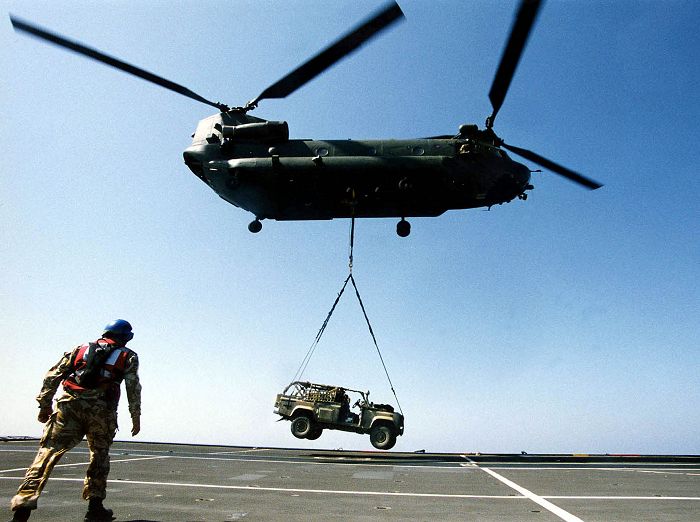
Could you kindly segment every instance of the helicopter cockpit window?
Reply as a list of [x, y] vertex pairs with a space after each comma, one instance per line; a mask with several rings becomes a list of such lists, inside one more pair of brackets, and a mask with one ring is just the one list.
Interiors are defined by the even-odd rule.
[[193, 144], [221, 142], [221, 129], [220, 118], [217, 114], [204, 119], [199, 122], [195, 132], [193, 135]]

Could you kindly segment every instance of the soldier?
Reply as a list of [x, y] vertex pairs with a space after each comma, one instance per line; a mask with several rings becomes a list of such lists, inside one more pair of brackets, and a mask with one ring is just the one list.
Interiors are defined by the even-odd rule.
[[[86, 437], [90, 453], [90, 461], [86, 474], [82, 496], [90, 502], [85, 518], [86, 522], [113, 521], [112, 511], [103, 507], [103, 500], [106, 495], [106, 483], [110, 467], [109, 450], [117, 429], [117, 409], [120, 393], [120, 383], [124, 380], [132, 422], [132, 437], [140, 431], [140, 400], [141, 388], [138, 375], [138, 356], [125, 346], [134, 336], [129, 322], [119, 319], [107, 325], [100, 339], [77, 347], [71, 352], [65, 353], [61, 360], [46, 374], [41, 391], [37, 398], [39, 405], [38, 421], [46, 424], [38, 453], [11, 503], [14, 522], [27, 521], [54, 467], [63, 455]], [[52, 400], [62, 380], [64, 394], [57, 400], [55, 412], [52, 408]]]

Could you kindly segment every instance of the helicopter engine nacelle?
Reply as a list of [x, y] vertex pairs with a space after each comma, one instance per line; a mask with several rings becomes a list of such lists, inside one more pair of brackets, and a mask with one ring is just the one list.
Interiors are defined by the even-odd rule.
[[289, 130], [287, 122], [283, 121], [266, 121], [262, 122], [247, 123], [233, 126], [227, 125], [222, 125], [222, 134], [224, 138], [236, 141], [260, 141], [268, 143], [274, 143], [285, 142], [289, 140]]

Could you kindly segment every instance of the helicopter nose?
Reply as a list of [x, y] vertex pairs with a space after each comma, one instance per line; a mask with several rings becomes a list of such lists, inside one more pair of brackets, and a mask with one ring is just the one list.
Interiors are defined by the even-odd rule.
[[531, 173], [530, 169], [520, 164], [517, 174], [516, 172], [516, 178], [519, 183], [522, 187], [524, 191], [527, 186], [529, 186], [530, 178], [531, 178]]
[[529, 183], [531, 175], [531, 170], [522, 164], [514, 163], [509, 170], [506, 176], [502, 177], [502, 183], [501, 187], [504, 192], [505, 199], [509, 201], [515, 198], [526, 199], [525, 191], [526, 191], [533, 187]]
[[198, 176], [200, 179], [205, 180], [203, 173], [203, 163], [201, 154], [196, 151], [197, 150], [188, 149], [183, 153], [183, 157], [186, 164], [194, 174]]
[[517, 177], [517, 182], [519, 186], [519, 194], [517, 195], [518, 199], [527, 200], [528, 196], [527, 191], [535, 188], [530, 184], [531, 172], [529, 168], [522, 166]]

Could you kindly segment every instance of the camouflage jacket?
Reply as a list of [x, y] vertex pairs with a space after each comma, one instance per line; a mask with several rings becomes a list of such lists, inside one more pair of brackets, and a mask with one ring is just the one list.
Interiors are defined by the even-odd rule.
[[[51, 368], [45, 375], [41, 391], [37, 397], [40, 408], [51, 408], [53, 398], [60, 384], [74, 369], [71, 363], [75, 354], [82, 346], [78, 346], [73, 351], [65, 353], [58, 363]], [[141, 387], [138, 374], [139, 363], [137, 354], [131, 351], [127, 360], [123, 381], [125, 386], [131, 417], [139, 417], [141, 408]], [[104, 400], [106, 392], [100, 389], [89, 390], [78, 394], [64, 388], [64, 394], [58, 398], [59, 402], [81, 399], [85, 400], [96, 399]], [[116, 411], [117, 405], [116, 401], [113, 405]]]

